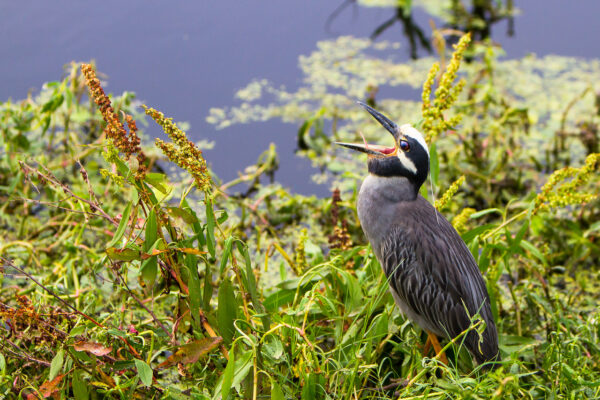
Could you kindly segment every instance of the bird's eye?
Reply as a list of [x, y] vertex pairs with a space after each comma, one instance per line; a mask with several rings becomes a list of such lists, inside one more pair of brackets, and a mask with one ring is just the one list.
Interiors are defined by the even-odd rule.
[[406, 140], [402, 140], [399, 142], [399, 146], [402, 151], [407, 152], [410, 150], [410, 145]]

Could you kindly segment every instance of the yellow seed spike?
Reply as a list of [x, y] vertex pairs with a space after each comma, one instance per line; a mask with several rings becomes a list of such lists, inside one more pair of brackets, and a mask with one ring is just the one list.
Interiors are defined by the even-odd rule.
[[581, 187], [587, 183], [595, 172], [596, 166], [600, 158], [600, 153], [592, 153], [586, 157], [584, 165], [579, 168], [567, 167], [554, 171], [543, 186], [534, 201], [534, 214], [543, 209], [554, 208], [586, 203], [597, 198], [596, 193], [587, 193], [581, 191]]
[[460, 186], [464, 183], [465, 179], [464, 174], [454, 182], [450, 186], [440, 199], [436, 200], [434, 206], [438, 211], [442, 210], [455, 194], [458, 190]]
[[459, 41], [454, 47], [452, 58], [441, 77], [434, 95], [433, 104], [431, 98], [432, 87], [440, 69], [439, 63], [435, 63], [429, 72], [423, 87], [422, 98], [422, 114], [423, 120], [422, 125], [422, 129], [426, 137], [426, 141], [430, 143], [441, 133], [450, 127], [460, 122], [462, 116], [458, 115], [452, 117], [450, 121], [445, 120], [443, 112], [451, 107], [456, 101], [465, 84], [464, 79], [454, 84], [462, 58], [471, 40], [471, 35], [468, 33], [461, 37]]
[[173, 122], [172, 118], [165, 117], [164, 114], [152, 108], [143, 106], [146, 114], [150, 116], [163, 130], [174, 143], [167, 143], [157, 138], [155, 141], [156, 146], [160, 148], [169, 160], [173, 162], [181, 168], [187, 170], [193, 177], [197, 187], [201, 190], [205, 191], [209, 191], [212, 182], [206, 165], [206, 162], [202, 155], [202, 151], [192, 142], [187, 138], [186, 133], [182, 130]]

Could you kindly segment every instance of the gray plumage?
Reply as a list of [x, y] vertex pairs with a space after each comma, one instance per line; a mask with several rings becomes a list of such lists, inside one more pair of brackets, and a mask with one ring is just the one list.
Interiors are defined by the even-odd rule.
[[361, 225], [389, 281], [391, 291], [399, 307], [407, 317], [426, 330], [442, 337], [454, 338], [470, 326], [469, 315], [474, 316], [478, 312], [487, 325], [480, 344], [477, 332], [472, 331], [466, 336], [465, 345], [480, 363], [496, 359], [498, 352], [497, 333], [484, 280], [472, 255], [454, 228], [429, 202], [419, 195], [415, 198], [411, 183], [405, 177], [383, 177], [369, 175], [362, 184], [358, 199], [358, 213]]
[[367, 105], [360, 103], [372, 116], [394, 136], [394, 148], [361, 143], [337, 143], [343, 146], [367, 154], [369, 175], [362, 184], [358, 198], [358, 213], [361, 225], [389, 281], [391, 293], [399, 307], [407, 317], [431, 333], [451, 339], [469, 328], [473, 316], [478, 313], [486, 325], [481, 338], [476, 331], [470, 330], [463, 342], [479, 363], [500, 360], [497, 331], [491, 311], [490, 302], [485, 283], [474, 258], [459, 235], [449, 222], [426, 200], [418, 193], [429, 172], [429, 153], [426, 142], [420, 132], [408, 124], [399, 126], [377, 111]]

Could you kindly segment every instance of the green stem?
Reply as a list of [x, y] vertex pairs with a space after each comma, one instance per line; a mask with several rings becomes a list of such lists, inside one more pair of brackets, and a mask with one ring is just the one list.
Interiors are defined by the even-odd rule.
[[496, 228], [487, 233], [483, 238], [483, 240], [487, 240], [488, 239], [500, 230], [528, 213], [528, 209], [525, 209], [519, 213], [504, 222]]

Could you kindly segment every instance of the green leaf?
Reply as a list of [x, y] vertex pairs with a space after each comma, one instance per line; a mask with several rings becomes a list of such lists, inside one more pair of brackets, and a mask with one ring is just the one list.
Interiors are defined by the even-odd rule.
[[53, 380], [58, 374], [60, 371], [63, 365], [64, 356], [64, 352], [62, 348], [57, 352], [57, 353], [52, 360], [50, 367], [50, 370], [48, 380], [49, 381]]
[[137, 389], [138, 388], [138, 384], [140, 380], [138, 376], [134, 376], [122, 384], [122, 387], [126, 387], [129, 386], [129, 390], [122, 395], [122, 398], [129, 399], [133, 399], [134, 397], [134, 393]]
[[187, 364], [192, 364], [197, 362], [202, 357], [206, 356], [211, 351], [217, 347], [222, 343], [222, 337], [207, 337], [186, 344], [182, 346], [174, 353], [170, 356], [165, 361], [158, 365], [159, 369], [170, 367], [178, 363]]
[[143, 248], [144, 252], [148, 252], [155, 243], [157, 239], [158, 234], [158, 230], [157, 219], [155, 211], [152, 209], [150, 212], [146, 221], [144, 244]]
[[89, 395], [88, 391], [87, 384], [84, 380], [81, 375], [83, 371], [78, 369], [76, 369], [73, 374], [72, 382], [73, 394], [76, 400], [89, 400]]
[[531, 243], [526, 240], [521, 240], [520, 245], [524, 250], [528, 251], [537, 258], [545, 265], [547, 265], [547, 261], [545, 257], [542, 252], [538, 249]]
[[306, 134], [310, 128], [312, 124], [313, 118], [308, 118], [310, 119], [305, 120], [299, 129], [297, 135], [297, 147], [302, 150], [304, 150], [308, 149], [307, 141], [305, 137]]
[[65, 97], [61, 94], [57, 94], [53, 96], [52, 95], [51, 99], [46, 102], [42, 107], [41, 111], [42, 113], [55, 111], [63, 102]]
[[[160, 239], [158, 239], [158, 227], [156, 214], [154, 210], [151, 210], [146, 221], [145, 236], [143, 246], [142, 248], [144, 253], [149, 254], [156, 248]], [[156, 255], [143, 261], [141, 268], [141, 276], [144, 283], [151, 287], [154, 285], [158, 271], [158, 260]]]
[[246, 351], [240, 359], [236, 361], [235, 366], [235, 371], [231, 387], [232, 386], [234, 387], [240, 384], [247, 375], [253, 365], [252, 359], [253, 355], [252, 351]]
[[263, 348], [263, 354], [266, 355], [274, 360], [280, 360], [284, 353], [284, 349], [283, 344], [280, 338], [274, 335], [269, 335], [265, 341]]
[[205, 239], [202, 231], [202, 227], [200, 223], [196, 213], [190, 206], [186, 198], [183, 198], [181, 202], [181, 208], [187, 211], [192, 215], [196, 222], [192, 224], [192, 228], [194, 233], [198, 239], [199, 243], [199, 250], [202, 250], [203, 245], [204, 247]]
[[509, 354], [517, 354], [525, 352], [531, 347], [538, 343], [535, 339], [514, 335], [502, 335], [499, 337], [500, 341], [500, 349]]
[[301, 399], [304, 400], [314, 400], [316, 397], [317, 392], [316, 387], [316, 375], [310, 372], [305, 380], [305, 383], [302, 389], [301, 395]]
[[233, 346], [229, 354], [229, 359], [227, 365], [223, 374], [223, 378], [221, 388], [221, 395], [223, 400], [225, 400], [228, 398], [232, 385], [233, 375], [235, 371], [235, 354]]
[[200, 329], [201, 322], [200, 319], [200, 311], [202, 298], [201, 285], [200, 279], [197, 268], [198, 268], [198, 258], [192, 254], [186, 254], [185, 260], [185, 264], [188, 274], [188, 280], [187, 280], [189, 292], [188, 301], [189, 299], [190, 308], [193, 318], [196, 324], [196, 328]]
[[209, 264], [205, 262], [205, 272], [204, 276], [203, 295], [202, 300], [203, 298], [204, 309], [208, 310], [212, 308], [210, 304], [210, 300], [212, 299], [213, 294], [212, 275], [211, 270]]
[[473, 229], [464, 233], [461, 236], [465, 243], [469, 243], [476, 237], [492, 229], [497, 226], [497, 224], [491, 223], [490, 224], [486, 224], [476, 227]]
[[280, 289], [270, 295], [265, 299], [263, 304], [269, 312], [275, 312], [280, 306], [291, 304], [294, 299], [296, 294], [296, 290], [290, 289]]
[[109, 247], [106, 251], [110, 258], [117, 261], [126, 261], [141, 260], [141, 251], [130, 248], [121, 249], [117, 249], [113, 247]]
[[249, 293], [255, 308], [261, 314], [261, 320], [265, 331], [270, 329], [270, 316], [267, 314], [258, 294], [256, 283], [256, 278], [253, 270], [247, 245], [239, 239], [236, 242], [238, 250], [243, 256], [246, 268], [245, 269], [245, 273], [241, 275], [244, 277], [245, 286]]
[[169, 191], [168, 187], [164, 185], [166, 185], [166, 178], [165, 174], [157, 173], [147, 173], [144, 179], [146, 182], [155, 188], [159, 191], [164, 194], [167, 194]]
[[486, 282], [486, 286], [490, 300], [490, 306], [492, 313], [493, 317], [497, 322], [498, 318], [498, 302], [496, 289], [497, 285], [497, 282], [491, 279], [489, 279], [489, 275], [488, 274], [488, 279]]
[[206, 201], [206, 212], [207, 222], [206, 226], [207, 232], [207, 247], [210, 254], [214, 259], [215, 254], [216, 242], [214, 233], [215, 227], [215, 216], [214, 216], [212, 200], [208, 196], [205, 201]]
[[72, 353], [71, 354], [80, 361], [87, 363], [92, 361], [92, 359], [86, 352], [82, 351], [75, 351]]
[[345, 283], [344, 287], [345, 293], [345, 306], [348, 311], [352, 310], [359, 305], [363, 298], [359, 283], [357, 279], [349, 273], [345, 272], [340, 273]]
[[50, 115], [47, 115], [43, 117], [40, 124], [42, 128], [42, 132], [45, 133], [46, 133], [49, 127], [51, 122], [51, 118]]
[[599, 221], [590, 225], [588, 232], [596, 231], [600, 230], [600, 221]]
[[368, 333], [366, 336], [378, 341], [382, 340], [388, 333], [388, 323], [389, 325], [388, 317], [386, 313], [382, 313], [376, 316], [375, 316], [372, 323]]
[[491, 252], [493, 246], [485, 245], [482, 249], [480, 253], [478, 253], [479, 257], [477, 262], [479, 266], [480, 271], [484, 274], [485, 274], [489, 266], [490, 262], [490, 258], [489, 256]]
[[153, 379], [153, 372], [150, 366], [145, 362], [143, 360], [135, 359], [135, 365], [140, 379], [145, 386], [151, 386]]
[[476, 212], [472, 214], [471, 213], [470, 219], [476, 219], [482, 216], [495, 212], [501, 215], [502, 215], [502, 211], [500, 209], [496, 208], [489, 208], [491, 209], [487, 209]]
[[132, 203], [130, 200], [126, 206], [122, 216], [121, 220], [115, 233], [112, 240], [107, 244], [107, 248], [113, 247], [120, 241], [124, 234], [131, 214], [132, 208]]
[[158, 273], [158, 266], [157, 255], [143, 261], [141, 268], [141, 277], [143, 281], [146, 285], [151, 287], [155, 284]]
[[123, 370], [130, 369], [134, 368], [135, 364], [133, 361], [129, 360], [116, 360], [115, 362], [111, 363], [111, 367], [115, 369], [116, 370]]
[[117, 170], [122, 176], [127, 177], [131, 176], [131, 171], [128, 165], [120, 159], [118, 158], [114, 160], [114, 163], [117, 168]]
[[217, 220], [219, 224], [223, 224], [228, 218], [228, 214], [224, 209], [223, 211], [222, 209], [221, 214], [217, 219]]
[[273, 380], [271, 383], [271, 400], [285, 400], [285, 397], [283, 392], [281, 388], [276, 381]]
[[234, 322], [237, 318], [237, 304], [232, 284], [228, 279], [224, 279], [221, 283], [218, 292], [218, 299], [217, 318], [219, 331], [225, 343], [229, 345], [235, 333]]
[[521, 241], [525, 235], [529, 227], [529, 220], [525, 220], [515, 237], [512, 241], [512, 244], [511, 242], [508, 238], [510, 238], [510, 232], [507, 231], [507, 240], [511, 245], [510, 252], [514, 252], [519, 245]]
[[254, 271], [253, 272], [250, 256], [246, 244], [240, 240], [237, 240], [236, 242], [238, 250], [244, 258], [246, 268], [245, 272], [246, 282], [246, 288], [249, 292], [253, 301], [256, 306], [259, 302], [258, 294], [256, 286], [256, 281]]
[[198, 222], [198, 220], [195, 215], [193, 215], [190, 211], [177, 207], [166, 207], [167, 211], [173, 216], [182, 219], [186, 224], [191, 225], [197, 222]]
[[28, 150], [30, 147], [30, 142], [25, 135], [24, 135], [20, 133], [14, 137], [14, 141], [18, 146], [24, 150]]
[[8, 189], [5, 193], [13, 194], [18, 183], [22, 182], [23, 174], [23, 173], [20, 169], [15, 178], [11, 184]]
[[232, 248], [232, 244], [234, 239], [233, 237], [228, 237], [225, 241], [221, 255], [219, 274], [222, 277], [224, 273], [228, 261], [231, 255]]
[[76, 336], [80, 335], [84, 333], [86, 328], [84, 325], [77, 325], [69, 332], [69, 336]]
[[126, 338], [127, 336], [126, 334], [119, 330], [114, 328], [111, 328], [107, 330], [107, 331], [110, 335], [122, 338]]

